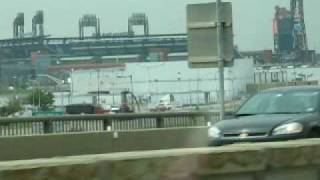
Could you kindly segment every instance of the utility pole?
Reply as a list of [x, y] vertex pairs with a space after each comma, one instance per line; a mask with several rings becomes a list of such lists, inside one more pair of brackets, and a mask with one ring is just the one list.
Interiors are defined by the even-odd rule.
[[223, 25], [221, 22], [221, 9], [222, 11], [221, 4], [221, 0], [216, 0], [217, 18], [217, 28], [218, 46], [217, 44], [218, 52], [218, 56], [219, 60], [218, 64], [219, 70], [219, 77], [220, 93], [219, 93], [221, 109], [220, 110], [220, 120], [223, 120], [225, 115], [225, 106], [224, 87], [224, 55], [223, 42], [222, 31]]

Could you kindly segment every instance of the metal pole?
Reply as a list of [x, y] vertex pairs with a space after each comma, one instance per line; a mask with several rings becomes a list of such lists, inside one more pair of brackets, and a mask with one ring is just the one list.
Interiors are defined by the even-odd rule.
[[59, 90], [61, 94], [61, 104], [63, 108], [64, 105], [64, 94], [61, 86], [60, 85]]
[[38, 82], [38, 111], [40, 111], [41, 107], [41, 93], [40, 86], [40, 82]]
[[131, 91], [131, 107], [133, 112], [135, 112], [134, 102], [134, 98], [135, 94], [134, 96], [133, 83], [133, 76], [132, 75], [128, 76], [130, 77]]
[[100, 70], [99, 68], [97, 74], [98, 72], [98, 100], [97, 104], [100, 105]]
[[132, 93], [134, 93], [133, 81], [133, 77], [134, 76], [130, 75], [130, 79], [131, 89]]
[[131, 93], [131, 106], [133, 111], [135, 111], [134, 102], [134, 96], [133, 98], [134, 94], [133, 90], [134, 92], [133, 87], [133, 76], [132, 75], [128, 76], [130, 77]]
[[73, 102], [74, 88], [74, 80], [73, 76], [74, 74], [73, 73], [74, 69], [71, 69], [71, 85], [70, 100], [70, 104], [74, 103]]
[[192, 106], [192, 100], [191, 87], [191, 79], [189, 79], [188, 82], [188, 88], [189, 100], [189, 104], [191, 108]]
[[35, 98], [34, 85], [35, 87], [34, 83], [35, 83], [33, 79], [32, 84], [32, 96], [33, 106], [34, 109], [35, 105]]
[[221, 107], [220, 114], [220, 120], [223, 120], [225, 115], [225, 106], [224, 87], [224, 57], [223, 40], [222, 33], [223, 27], [221, 21], [221, 0], [216, 0], [217, 18], [217, 28], [218, 46], [217, 44], [219, 61], [218, 63], [219, 69], [219, 76], [220, 94], [220, 103]]

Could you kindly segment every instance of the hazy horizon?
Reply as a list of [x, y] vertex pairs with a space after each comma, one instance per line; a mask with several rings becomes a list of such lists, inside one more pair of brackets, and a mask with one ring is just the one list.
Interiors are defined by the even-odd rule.
[[[65, 1], [57, 0], [22, 0], [3, 0], [0, 15], [0, 39], [12, 38], [12, 22], [18, 12], [25, 12], [25, 32], [31, 32], [31, 19], [37, 10], [43, 10], [45, 14], [45, 33], [54, 37], [71, 36], [78, 36], [78, 20], [84, 14], [95, 14], [101, 19], [101, 31], [102, 33], [127, 31], [127, 19], [133, 12], [145, 12], [149, 18], [151, 34], [186, 33], [186, 5], [190, 3], [211, 2], [207, 0], [164, 0], [160, 1], [150, 0], [89, 0], [69, 0]], [[289, 7], [289, 0], [282, 0], [280, 3], [279, 0], [248, 0], [244, 1], [236, 0], [230, 0], [233, 1], [235, 42], [241, 50], [273, 49], [272, 22], [274, 14], [274, 7], [277, 5]], [[316, 8], [320, 7], [320, 0], [309, 0], [305, 2], [305, 16], [310, 49], [315, 49], [320, 51], [320, 38], [318, 34], [320, 30], [320, 23], [317, 23], [317, 13]]]

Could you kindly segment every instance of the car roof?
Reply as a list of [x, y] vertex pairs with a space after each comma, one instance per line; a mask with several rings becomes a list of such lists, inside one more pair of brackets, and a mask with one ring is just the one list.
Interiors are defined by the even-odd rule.
[[66, 106], [71, 107], [87, 106], [95, 106], [92, 104], [70, 104]]
[[262, 93], [272, 93], [289, 92], [293, 92], [310, 91], [320, 91], [320, 86], [288, 86], [286, 87], [282, 87], [274, 88], [262, 91]]

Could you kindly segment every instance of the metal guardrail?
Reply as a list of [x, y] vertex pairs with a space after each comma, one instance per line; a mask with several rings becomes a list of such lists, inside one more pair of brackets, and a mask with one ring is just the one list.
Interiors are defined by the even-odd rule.
[[89, 132], [112, 131], [138, 130], [141, 129], [166, 128], [188, 127], [207, 126], [209, 122], [215, 122], [219, 120], [219, 113], [201, 112], [187, 112], [173, 113], [157, 113], [135, 114], [125, 114], [103, 115], [90, 115], [68, 116], [47, 117], [25, 118], [0, 118], [0, 136], [22, 136], [29, 135], [52, 134], [75, 132]]

